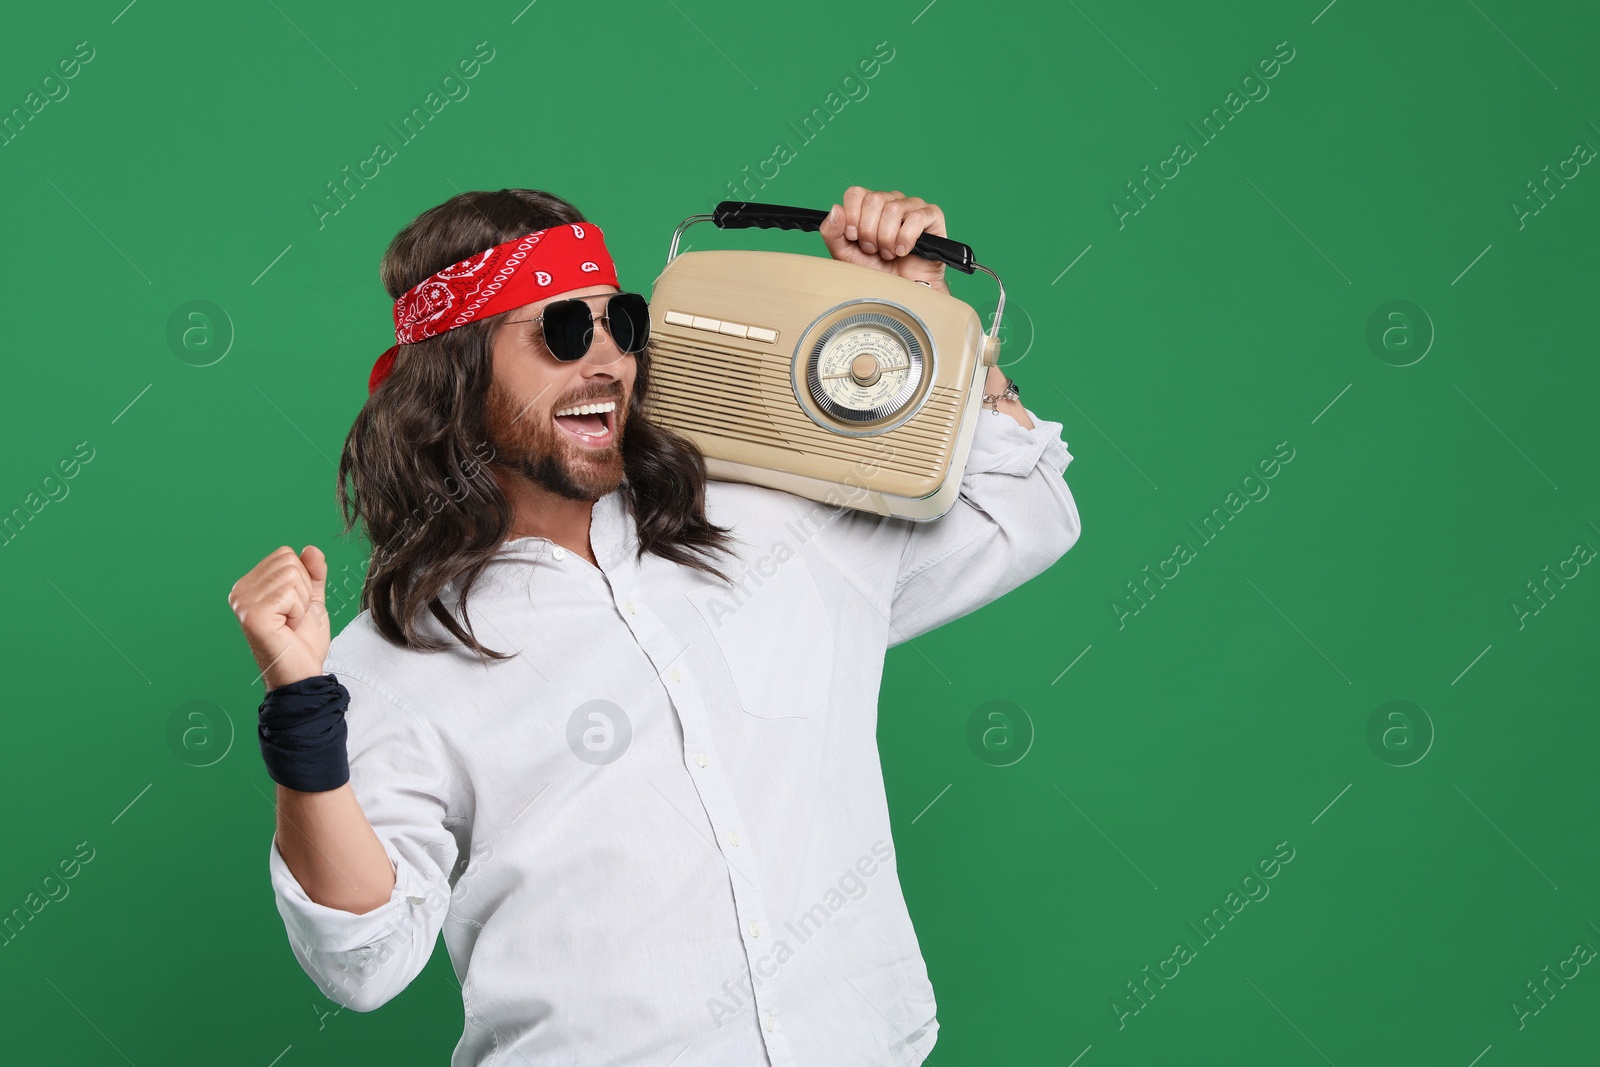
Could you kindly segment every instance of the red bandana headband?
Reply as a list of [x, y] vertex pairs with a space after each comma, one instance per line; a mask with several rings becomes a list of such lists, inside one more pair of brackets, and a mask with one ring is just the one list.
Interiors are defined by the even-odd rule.
[[587, 222], [565, 224], [534, 232], [476, 254], [441, 270], [403, 294], [394, 304], [396, 346], [380, 355], [369, 377], [369, 395], [375, 392], [392, 368], [399, 345], [412, 344], [460, 326], [569, 291], [597, 285], [619, 286], [615, 267], [599, 227]]

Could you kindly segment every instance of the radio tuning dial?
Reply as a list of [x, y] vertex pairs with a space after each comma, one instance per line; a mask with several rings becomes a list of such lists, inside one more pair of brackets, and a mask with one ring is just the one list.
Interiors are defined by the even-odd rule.
[[822, 412], [844, 424], [861, 425], [902, 417], [915, 397], [924, 374], [923, 349], [915, 334], [893, 315], [867, 311], [838, 319], [800, 348], [805, 362], [804, 379], [813, 401]]

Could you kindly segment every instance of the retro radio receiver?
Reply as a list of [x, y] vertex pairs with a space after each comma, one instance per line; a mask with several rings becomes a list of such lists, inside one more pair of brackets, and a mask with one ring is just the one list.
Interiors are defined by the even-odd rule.
[[[987, 367], [998, 362], [1003, 286], [990, 331], [985, 335], [977, 311], [957, 298], [883, 271], [818, 256], [767, 251], [721, 250], [677, 252], [687, 227], [708, 220], [723, 229], [758, 227], [817, 231], [826, 211], [725, 200], [711, 213], [690, 216], [678, 226], [650, 299], [654, 358], [651, 365], [652, 413], [657, 422], [691, 439], [700, 449], [713, 479], [758, 484], [841, 506], [914, 520], [938, 519], [954, 505], [978, 417]], [[912, 251], [967, 273], [991, 270], [976, 263], [968, 245], [925, 233]]]

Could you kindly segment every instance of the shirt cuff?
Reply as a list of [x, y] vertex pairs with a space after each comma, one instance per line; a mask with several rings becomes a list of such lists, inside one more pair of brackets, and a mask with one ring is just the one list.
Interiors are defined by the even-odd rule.
[[1043, 419], [1028, 408], [1023, 409], [1034, 424], [1032, 429], [1025, 428], [1015, 419], [1003, 411], [998, 412], [985, 406], [979, 412], [966, 468], [967, 473], [1000, 473], [1023, 477], [1042, 462], [1062, 475], [1072, 459], [1062, 435], [1064, 428], [1062, 423]]
[[406, 925], [406, 906], [423, 898], [409, 882], [409, 868], [398, 860], [389, 844], [383, 844], [396, 871], [396, 883], [387, 902], [370, 911], [358, 914], [322, 905], [309, 898], [282, 857], [274, 837], [270, 845], [269, 866], [278, 908], [294, 946], [321, 955], [340, 954], [375, 945]]

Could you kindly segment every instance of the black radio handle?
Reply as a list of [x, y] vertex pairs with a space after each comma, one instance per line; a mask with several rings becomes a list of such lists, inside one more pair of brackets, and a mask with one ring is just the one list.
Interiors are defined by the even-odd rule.
[[[737, 201], [722, 201], [715, 208], [711, 220], [720, 229], [737, 229], [753, 227], [791, 229], [812, 232], [818, 231], [827, 215], [826, 211], [796, 207]], [[942, 237], [925, 233], [919, 237], [911, 251], [925, 258], [946, 264], [968, 274], [974, 273], [974, 255], [971, 246]]]

